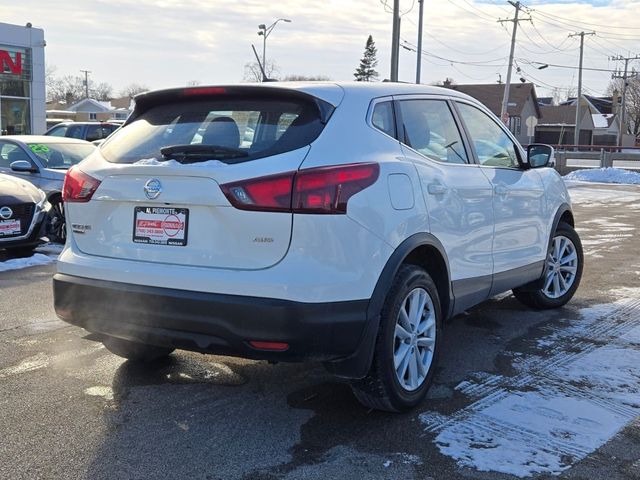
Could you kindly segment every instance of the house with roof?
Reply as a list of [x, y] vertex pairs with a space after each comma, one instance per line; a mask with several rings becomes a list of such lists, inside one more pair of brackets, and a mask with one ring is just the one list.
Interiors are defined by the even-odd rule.
[[[535, 134], [534, 128], [539, 121], [542, 115], [535, 89], [534, 83], [514, 83], [510, 85], [507, 113], [509, 114], [508, 127], [521, 144], [525, 145], [533, 142]], [[478, 100], [493, 112], [496, 116], [500, 116], [505, 84], [474, 84], [450, 85], [449, 88], [462, 92]], [[527, 120], [531, 123], [534, 127], [528, 127]]]
[[[619, 120], [615, 110], [615, 103], [611, 97], [602, 98], [583, 95], [580, 100], [581, 112], [579, 123], [579, 145], [610, 146], [617, 145], [619, 130]], [[542, 118], [536, 127], [535, 142], [555, 145], [573, 145], [575, 141], [574, 135], [576, 122], [576, 111], [577, 99], [573, 98], [556, 106], [541, 106]]]
[[133, 101], [129, 96], [105, 101], [99, 101], [94, 99], [88, 98], [83, 99], [69, 106], [65, 103], [53, 102], [47, 104], [47, 120], [48, 126], [63, 121], [107, 121], [120, 120], [124, 122], [133, 109]]

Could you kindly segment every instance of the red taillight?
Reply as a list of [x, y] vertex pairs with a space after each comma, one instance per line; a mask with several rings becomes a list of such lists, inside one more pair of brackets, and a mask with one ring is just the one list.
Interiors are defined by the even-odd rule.
[[256, 178], [238, 182], [221, 185], [221, 189], [233, 206], [239, 209], [246, 210], [272, 211], [289, 212], [291, 209], [291, 200], [292, 186], [295, 172], [290, 172], [285, 174]]
[[232, 205], [241, 210], [275, 211], [298, 213], [339, 214], [346, 214], [347, 202], [352, 196], [370, 186], [377, 180], [379, 173], [379, 165], [375, 163], [365, 163], [315, 168], [273, 176], [263, 177], [222, 185], [222, 189]]
[[369, 163], [317, 168], [299, 171], [296, 176], [293, 193], [292, 208], [295, 213], [325, 213], [329, 214], [346, 213], [347, 203], [352, 196], [370, 186], [377, 180], [379, 173], [379, 165], [375, 163]]
[[100, 184], [100, 181], [84, 173], [75, 167], [71, 167], [67, 172], [64, 180], [63, 191], [63, 202], [88, 202]]
[[249, 344], [254, 348], [262, 350], [282, 351], [286, 351], [289, 347], [289, 343], [279, 342], [253, 341], [249, 341]]

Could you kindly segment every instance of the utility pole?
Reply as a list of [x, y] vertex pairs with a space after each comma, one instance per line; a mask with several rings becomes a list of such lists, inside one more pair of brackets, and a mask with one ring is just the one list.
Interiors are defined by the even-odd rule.
[[580, 36], [580, 47], [579, 64], [578, 87], [576, 107], [576, 116], [574, 132], [574, 145], [579, 145], [580, 141], [581, 100], [582, 92], [582, 78], [583, 62], [584, 40], [584, 35], [595, 35], [595, 32], [585, 32], [584, 31], [575, 34], [571, 34], [567, 37], [572, 38], [570, 37]]
[[634, 70], [630, 76], [628, 73], [628, 65], [630, 61], [640, 59], [640, 56], [637, 55], [633, 57], [623, 57], [620, 55], [612, 57], [608, 59], [615, 61], [625, 61], [624, 72], [622, 75], [618, 74], [612, 74], [613, 79], [619, 78], [623, 79], [623, 86], [620, 116], [620, 129], [618, 139], [618, 146], [622, 146], [623, 135], [626, 133], [626, 92], [628, 84], [628, 78], [638, 75]]
[[80, 72], [84, 73], [85, 77], [84, 83], [85, 89], [85, 98], [89, 98], [89, 93], [88, 74], [92, 72], [91, 71], [85, 70], [80, 70]]
[[422, 46], [422, 38], [423, 22], [423, 18], [424, 0], [419, 0], [419, 19], [418, 32], [417, 53], [416, 76], [416, 84], [421, 84], [421, 68]]
[[400, 10], [399, 6], [400, 0], [394, 0], [393, 17], [392, 40], [391, 62], [390, 79], [393, 83], [398, 81], [399, 50], [400, 40]]
[[519, 19], [519, 12], [522, 7], [521, 3], [519, 1], [515, 2], [509, 0], [509, 2], [515, 9], [515, 14], [513, 19], [498, 20], [499, 23], [509, 22], [513, 22], [513, 27], [508, 66], [507, 74], [504, 91], [501, 109], [501, 119], [506, 125], [508, 122], [508, 118], [507, 114], [508, 108], [509, 93], [511, 80], [512, 66], [513, 62], [516, 38], [517, 28], [519, 21], [531, 21], [531, 18]]

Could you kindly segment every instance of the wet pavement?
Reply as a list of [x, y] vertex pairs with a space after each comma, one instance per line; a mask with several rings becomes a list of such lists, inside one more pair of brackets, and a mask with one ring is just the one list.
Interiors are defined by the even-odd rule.
[[53, 264], [0, 273], [2, 296], [0, 321], [0, 478], [174, 479], [179, 478], [208, 479], [452, 479], [456, 478], [505, 479], [529, 475], [536, 477], [640, 479], [640, 281], [639, 235], [640, 223], [640, 188], [628, 186], [572, 187], [576, 218], [586, 251], [583, 281], [575, 299], [563, 309], [538, 313], [522, 306], [506, 293], [454, 318], [446, 326], [438, 373], [427, 400], [414, 411], [401, 416], [362, 409], [347, 386], [314, 364], [276, 364], [177, 351], [168, 359], [142, 366], [112, 355], [83, 330], [60, 323], [52, 312], [51, 283]]

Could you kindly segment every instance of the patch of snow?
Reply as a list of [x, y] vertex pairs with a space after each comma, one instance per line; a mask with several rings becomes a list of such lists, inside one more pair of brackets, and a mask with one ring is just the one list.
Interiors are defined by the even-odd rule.
[[103, 398], [107, 400], [113, 400], [114, 394], [112, 388], [107, 386], [96, 386], [85, 389], [84, 394], [91, 396], [98, 396]]
[[386, 468], [388, 468], [392, 463], [393, 462], [389, 460], [385, 460], [387, 461], [383, 462], [383, 466]]
[[601, 183], [630, 184], [640, 184], [640, 172], [636, 172], [612, 167], [606, 167], [608, 168], [588, 169], [576, 170], [564, 176], [564, 180]]
[[52, 243], [47, 243], [40, 246], [36, 249], [37, 252], [45, 254], [57, 258], [64, 248], [64, 245], [60, 244]]
[[544, 347], [544, 352], [538, 355], [530, 354], [512, 364], [520, 373], [514, 377], [498, 377], [475, 375], [456, 386], [458, 391], [475, 398], [474, 403], [450, 416], [432, 413], [420, 415], [420, 419], [429, 431], [436, 433], [435, 442], [441, 452], [455, 459], [459, 465], [483, 471], [493, 471], [524, 477], [540, 474], [557, 475], [605, 444], [640, 413], [640, 300], [640, 288], [630, 288], [623, 291], [615, 289], [616, 301], [579, 310], [580, 318], [567, 327], [556, 328], [538, 342], [538, 347]]
[[510, 394], [462, 422], [456, 423], [442, 431], [435, 440], [441, 452], [458, 460], [459, 465], [476, 468], [481, 471], [495, 471], [522, 477], [540, 473], [559, 474], [571, 465], [571, 457], [583, 456], [599, 447], [611, 437], [627, 422], [627, 418], [589, 401], [557, 394], [546, 396], [538, 392]]
[[142, 159], [137, 161], [133, 163], [133, 165], [140, 166], [157, 166], [170, 167], [193, 168], [204, 168], [219, 167], [228, 166], [225, 163], [218, 160], [211, 160], [200, 162], [183, 164], [175, 160], [161, 161], [155, 158], [151, 158], [147, 159]]
[[633, 208], [632, 202], [640, 202], [640, 193], [632, 192], [628, 190], [619, 190], [595, 188], [589, 188], [590, 183], [576, 182], [569, 182], [567, 185], [572, 203], [579, 204], [584, 207], [596, 207], [603, 203], [612, 209], [615, 207]]
[[0, 272], [25, 268], [34, 266], [45, 265], [53, 262], [54, 259], [46, 255], [40, 253], [36, 253], [29, 257], [23, 258], [9, 259], [4, 261], [0, 261]]

